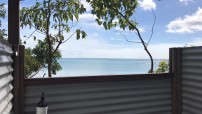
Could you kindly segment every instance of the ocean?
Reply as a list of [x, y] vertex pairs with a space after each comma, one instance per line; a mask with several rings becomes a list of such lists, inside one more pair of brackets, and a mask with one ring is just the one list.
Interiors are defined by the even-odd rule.
[[[55, 77], [66, 77], [83, 76], [87, 76], [106, 75], [127, 74], [139, 74], [148, 73], [148, 72], [150, 68], [150, 60], [148, 59], [119, 59], [93, 58], [63, 58], [59, 60], [60, 65], [62, 66], [62, 70], [57, 72], [57, 74], [52, 76]], [[163, 60], [159, 59], [155, 59], [154, 62], [154, 69], [156, 70], [158, 67], [159, 62]], [[45, 74], [46, 74], [45, 77], [47, 77], [47, 70], [43, 70], [36, 76], [34, 77], [41, 77]]]

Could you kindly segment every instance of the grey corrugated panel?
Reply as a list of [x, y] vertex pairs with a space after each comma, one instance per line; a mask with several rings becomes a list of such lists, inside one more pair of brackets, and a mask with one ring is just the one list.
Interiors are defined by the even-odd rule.
[[0, 88], [0, 100], [1, 102], [4, 98], [4, 96], [5, 98], [7, 94], [10, 93], [13, 88], [14, 87], [10, 84], [5, 85], [4, 87]]
[[201, 51], [202, 47], [194, 47], [192, 48], [183, 48], [182, 50], [182, 54], [197, 54], [202, 53], [202, 49]]
[[202, 74], [202, 70], [199, 68], [182, 68], [182, 73], [185, 74]]
[[[195, 93], [190, 93], [190, 90], [189, 92], [185, 92], [183, 93], [183, 97], [194, 102], [198, 104], [202, 101], [202, 99], [199, 98], [201, 98], [201, 94]], [[202, 108], [202, 106], [197, 106], [200, 107]]]
[[[89, 88], [85, 88], [85, 90], [82, 90], [74, 89], [71, 88], [82, 88], [82, 87], [84, 84], [69, 84], [68, 86], [64, 85], [59, 85], [55, 86], [53, 85], [51, 86], [54, 90], [55, 91], [50, 91], [51, 94], [57, 94], [59, 92], [64, 92], [64, 94], [73, 93], [89, 92], [100, 91], [106, 91], [117, 90], [134, 89], [141, 89], [139, 90], [146, 88], [152, 88], [161, 87], [159, 88], [169, 87], [170, 85], [170, 83], [164, 83], [169, 80], [165, 79], [162, 79], [162, 81], [159, 81], [158, 79], [156, 80], [141, 80], [135, 81], [135, 87], [133, 83], [124, 82], [120, 82], [106, 83], [108, 82], [102, 83], [95, 83], [97, 84], [91, 83], [85, 83], [85, 85], [86, 87], [90, 87]], [[37, 94], [39, 86], [35, 86], [31, 87], [27, 87], [32, 89], [26, 89], [27, 93], [26, 96], [30, 96], [30, 97], [34, 95], [38, 95], [39, 94], [38, 92]], [[49, 85], [47, 86], [43, 86], [43, 90], [49, 90], [50, 87]], [[71, 89], [71, 91], [61, 90], [56, 88], [63, 88], [65, 87], [67, 89]], [[120, 86], [121, 84], [125, 86]], [[148, 84], [143, 84], [143, 83], [147, 83]], [[155, 83], [156, 82], [158, 83]]]
[[13, 53], [11, 52], [5, 52], [4, 50], [0, 50], [0, 55], [3, 55], [12, 56]]
[[192, 86], [187, 85], [189, 86], [185, 85], [183, 85], [182, 89], [183, 91], [181, 92], [185, 92], [189, 93], [202, 95], [202, 92], [200, 87]]
[[13, 106], [11, 102], [9, 102], [9, 103], [6, 107], [2, 113], [3, 114], [12, 114], [13, 112], [12, 113], [12, 108]]
[[196, 47], [194, 48], [186, 48], [182, 49], [182, 113], [185, 114], [201, 114], [202, 110], [202, 89], [202, 47]]
[[3, 39], [0, 39], [0, 44], [6, 45], [7, 46], [12, 47], [12, 44], [8, 43], [8, 41]]
[[10, 92], [0, 103], [0, 114], [1, 114], [9, 107], [9, 103], [10, 104], [13, 97], [13, 96]]
[[187, 62], [187, 60], [200, 61], [202, 60], [202, 55], [184, 55], [183, 57], [182, 55], [182, 60], [185, 61], [186, 60]]
[[7, 66], [12, 65], [13, 61], [10, 56], [0, 56], [1, 60], [0, 61], [0, 67], [5, 66]]
[[35, 108], [37, 103], [40, 99], [40, 95], [42, 91], [46, 91], [47, 101], [49, 105], [49, 114], [90, 114], [90, 113], [95, 114], [99, 113], [105, 114], [109, 113], [124, 114], [129, 113], [133, 114], [140, 113], [166, 113], [171, 114], [171, 79], [159, 79], [155, 80], [132, 81], [124, 82], [115, 82], [93, 83], [77, 84], [59, 85], [45, 86], [25, 87], [25, 112], [28, 114], [35, 114]]
[[182, 105], [182, 114], [201, 114], [201, 110], [198, 109], [194, 106], [193, 106], [188, 103], [187, 105]]
[[189, 81], [190, 80], [197, 81], [201, 82], [202, 80], [202, 76], [199, 74], [193, 74], [189, 73], [191, 74], [185, 74], [182, 76], [184, 80], [188, 80]]
[[201, 114], [202, 110], [202, 106], [201, 103], [194, 101], [191, 99], [184, 99], [182, 103], [187, 105], [183, 105], [183, 110], [185, 111], [189, 110], [188, 111], [192, 112], [192, 114], [194, 113], [195, 114]]
[[202, 66], [201, 62], [197, 61], [185, 61], [181, 63], [183, 64], [182, 65], [185, 69], [185, 67], [188, 68], [202, 68]]
[[0, 88], [1, 88], [10, 83], [11, 83], [11, 82], [13, 79], [14, 78], [10, 75], [6, 76], [0, 77]]
[[182, 83], [183, 87], [186, 86], [192, 87], [201, 88], [202, 90], [202, 82], [199, 81], [201, 80], [183, 80]]
[[0, 68], [1, 73], [0, 71], [0, 77], [3, 75], [11, 73], [10, 74], [13, 72], [13, 68], [10, 66], [3, 66], [1, 67]]
[[12, 112], [11, 110], [13, 106], [12, 105], [12, 100], [13, 96], [11, 92], [13, 88], [12, 84], [10, 83], [13, 81], [13, 77], [11, 75], [13, 71], [12, 67], [11, 66], [13, 62], [13, 59], [12, 61], [11, 57], [13, 53], [11, 45], [9, 44], [5, 41], [0, 40], [0, 114], [11, 114]]

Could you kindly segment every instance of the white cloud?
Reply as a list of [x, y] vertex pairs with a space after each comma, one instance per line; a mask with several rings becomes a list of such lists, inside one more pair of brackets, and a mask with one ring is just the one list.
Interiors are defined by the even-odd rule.
[[89, 3], [88, 4], [85, 0], [81, 0], [81, 2], [84, 6], [86, 9], [86, 11], [91, 11], [92, 9], [92, 8]]
[[[79, 24], [80, 24], [86, 27], [89, 27], [97, 29], [103, 29], [104, 27], [97, 24], [97, 22], [95, 20], [97, 17], [94, 15], [87, 13], [79, 15], [79, 20], [78, 18]], [[76, 20], [75, 17], [74, 20]]]
[[[141, 44], [135, 44], [135, 45], [126, 42], [126, 45], [117, 44], [109, 42], [106, 41], [101, 38], [98, 37], [96, 38], [91, 37], [90, 39], [89, 37], [85, 40], [75, 40], [74, 38], [70, 40], [69, 41], [68, 45], [62, 45], [62, 47], [60, 49], [64, 58], [136, 58], [149, 59], [149, 57], [145, 51]], [[168, 59], [169, 55], [169, 48], [174, 47], [180, 47], [185, 45], [186, 44], [170, 43], [163, 43], [161, 44], [150, 44], [149, 49], [151, 53], [155, 59]]]
[[182, 4], [188, 5], [189, 2], [194, 2], [194, 0], [179, 0], [179, 2], [184, 3]]
[[140, 32], [145, 32], [144, 28], [140, 27], [138, 28]]
[[143, 8], [145, 10], [152, 10], [156, 9], [156, 5], [154, 1], [152, 0], [138, 0], [138, 2], [141, 8]]
[[198, 31], [202, 31], [202, 9], [200, 8], [198, 8], [198, 9], [194, 14], [190, 15], [186, 15], [182, 18], [178, 18], [172, 21], [167, 25], [167, 29], [166, 31], [170, 33], [192, 33]]
[[84, 14], [79, 15], [79, 20], [80, 22], [84, 22], [95, 21], [95, 20], [97, 17], [96, 16], [91, 14], [86, 13]]
[[198, 38], [193, 41], [194, 42], [188, 43], [188, 46], [202, 46], [202, 38]]

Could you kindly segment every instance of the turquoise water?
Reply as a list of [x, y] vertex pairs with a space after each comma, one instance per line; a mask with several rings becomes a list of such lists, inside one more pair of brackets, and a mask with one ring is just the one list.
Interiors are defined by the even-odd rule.
[[[106, 59], [84, 58], [86, 59], [80, 58], [63, 58], [59, 60], [59, 62], [62, 66], [62, 70], [57, 72], [57, 74], [53, 77], [63, 77], [82, 76], [103, 75], [128, 74], [138, 74], [147, 73], [150, 68], [150, 60], [148, 59]], [[154, 69], [158, 69], [158, 65], [161, 60], [159, 59], [155, 60], [154, 61]], [[40, 72], [38, 76], [43, 76], [44, 72]], [[46, 74], [45, 78], [47, 76]]]

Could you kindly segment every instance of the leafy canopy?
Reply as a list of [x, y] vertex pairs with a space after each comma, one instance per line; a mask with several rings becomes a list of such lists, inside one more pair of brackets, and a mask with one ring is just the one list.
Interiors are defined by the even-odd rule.
[[[38, 40], [38, 43], [33, 50], [33, 54], [35, 59], [39, 62], [42, 68], [47, 68], [48, 60], [49, 58], [48, 53], [48, 49], [45, 42], [47, 41]], [[51, 68], [52, 74], [54, 74], [55, 76], [56, 72], [57, 71], [58, 71], [62, 69], [62, 68], [58, 62], [57, 63], [57, 59], [61, 58], [62, 56], [59, 50], [57, 50], [56, 53], [53, 54], [51, 60], [52, 58], [52, 70]]]
[[38, 72], [41, 68], [41, 63], [38, 61], [33, 53], [33, 50], [30, 48], [26, 48], [25, 51], [25, 75], [27, 78], [32, 77], [36, 74], [34, 74], [32, 73]]
[[157, 68], [156, 73], [167, 73], [169, 70], [169, 64], [165, 61], [161, 61], [158, 66], [158, 70]]
[[[125, 30], [128, 26], [129, 30], [134, 30], [137, 23], [129, 18], [134, 14], [132, 13], [134, 13], [138, 3], [137, 0], [85, 0], [89, 3], [90, 3], [93, 9], [91, 13], [97, 16], [97, 18], [96, 20], [99, 25], [103, 25], [106, 30], [110, 29], [113, 27], [118, 26], [122, 29]], [[128, 23], [130, 22], [131, 24]]]
[[[67, 0], [63, 1], [59, 0], [43, 0], [43, 2], [37, 2], [34, 6], [27, 8], [23, 7], [20, 13], [21, 26], [22, 28], [26, 27], [33, 28], [36, 30], [32, 33], [37, 32], [42, 34], [45, 36], [44, 40], [38, 40], [38, 44], [33, 51], [37, 60], [38, 60], [43, 68], [48, 68], [48, 76], [52, 78], [51, 74], [56, 74], [56, 71], [61, 70], [61, 67], [57, 61], [61, 56], [59, 49], [60, 45], [64, 43], [70, 39], [71, 37], [67, 38], [64, 37], [64, 33], [69, 33], [72, 27], [74, 27], [75, 26], [71, 24], [75, 21], [78, 21], [79, 15], [80, 14], [84, 13], [86, 10], [83, 5], [78, 1], [80, 0]], [[78, 29], [71, 35], [72, 37], [74, 33], [76, 33], [76, 38], [77, 40], [81, 39], [86, 38], [87, 34], [83, 31], [79, 29]], [[36, 40], [36, 36], [34, 36], [33, 39]], [[53, 30], [56, 32], [51, 32], [51, 30]]]
[[[42, 3], [38, 2], [36, 2], [35, 6], [29, 8], [23, 7], [21, 11], [21, 17], [20, 15], [21, 21], [21, 26], [22, 28], [26, 26], [30, 27], [31, 28], [29, 29], [34, 28], [41, 33], [44, 34], [51, 29], [58, 30], [58, 33], [54, 35], [50, 34], [49, 34], [53, 43], [57, 41], [64, 41], [64, 37], [62, 33], [65, 32], [70, 32], [70, 30], [72, 26], [69, 26], [69, 22], [78, 21], [79, 15], [80, 14], [84, 13], [86, 10], [82, 4], [77, 0], [70, 0], [62, 2], [61, 0], [44, 0]], [[82, 34], [82, 38], [84, 38], [86, 37], [86, 33], [84, 31], [78, 30], [77, 31], [77, 39], [80, 39], [79, 35]], [[50, 4], [47, 3], [51, 2], [50, 3]]]

